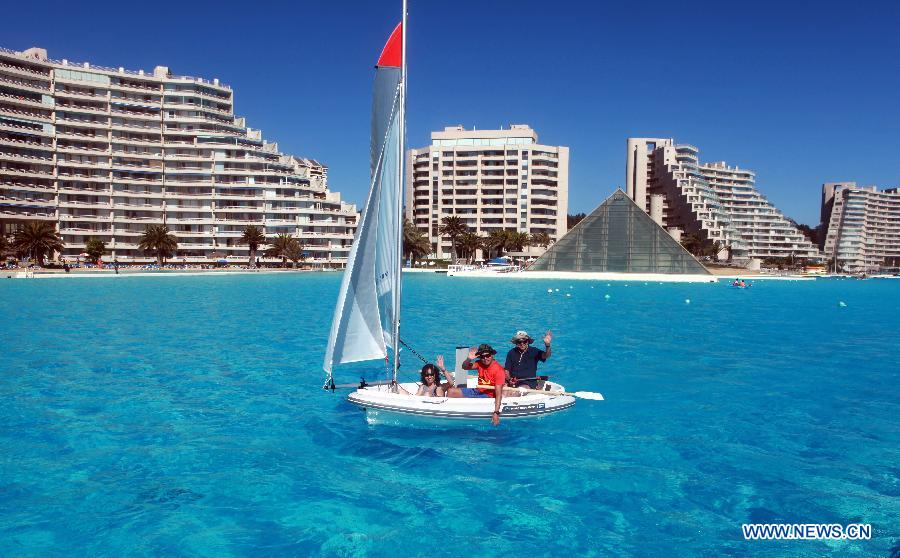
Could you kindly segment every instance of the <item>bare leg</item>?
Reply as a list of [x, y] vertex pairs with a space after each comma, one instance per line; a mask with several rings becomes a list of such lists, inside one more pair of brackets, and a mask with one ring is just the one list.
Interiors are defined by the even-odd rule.
[[456, 398], [460, 398], [464, 397], [464, 396], [460, 388], [456, 387], [449, 387], [445, 392], [446, 397]]

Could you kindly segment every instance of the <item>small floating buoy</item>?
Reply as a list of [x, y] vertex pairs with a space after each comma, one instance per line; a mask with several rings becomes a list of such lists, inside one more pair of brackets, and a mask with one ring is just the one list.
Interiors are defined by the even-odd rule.
[[610, 283], [607, 283], [606, 286], [609, 287], [611, 286]]
[[839, 306], [841, 307], [845, 307], [848, 305], [843, 301], [839, 301]]
[[556, 290], [555, 288], [555, 292], [559, 292], [559, 291], [558, 287]]
[[685, 304], [690, 304], [691, 302], [691, 300], [689, 299], [685, 299]]
[[571, 297], [571, 294], [570, 293], [566, 293], [566, 297]]
[[552, 289], [548, 289], [547, 291], [548, 293], [552, 293], [553, 291]]
[[603, 297], [607, 300], [609, 300], [611, 298], [609, 294], [607, 294]]

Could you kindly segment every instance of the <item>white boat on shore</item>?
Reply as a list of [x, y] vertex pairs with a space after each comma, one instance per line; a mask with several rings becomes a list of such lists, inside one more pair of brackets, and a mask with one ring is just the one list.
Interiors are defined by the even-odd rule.
[[490, 276], [501, 274], [513, 274], [521, 272], [523, 268], [517, 264], [513, 263], [512, 259], [506, 256], [502, 256], [486, 262], [482, 265], [471, 265], [467, 264], [457, 265], [450, 265], [447, 270], [448, 277], [469, 276], [469, 277]]

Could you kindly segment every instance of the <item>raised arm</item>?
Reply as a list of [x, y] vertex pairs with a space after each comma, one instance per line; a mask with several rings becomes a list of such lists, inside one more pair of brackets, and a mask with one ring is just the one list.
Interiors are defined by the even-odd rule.
[[472, 361], [476, 358], [476, 347], [470, 347], [467, 358], [462, 362], [461, 367], [465, 370], [471, 370], [475, 367]]
[[446, 370], [445, 365], [444, 359], [443, 355], [437, 355], [436, 360], [436, 365], [443, 374], [445, 378], [448, 383], [449, 387], [453, 387], [455, 384], [453, 376]]
[[552, 331], [548, 330], [543, 338], [543, 342], [545, 343], [544, 360], [548, 359], [551, 355]]

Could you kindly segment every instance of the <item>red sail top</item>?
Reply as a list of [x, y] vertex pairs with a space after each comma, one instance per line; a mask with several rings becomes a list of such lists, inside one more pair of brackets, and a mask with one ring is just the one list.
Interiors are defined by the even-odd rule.
[[394, 30], [386, 43], [380, 56], [376, 66], [381, 67], [400, 67], [402, 64], [402, 23], [399, 23]]

